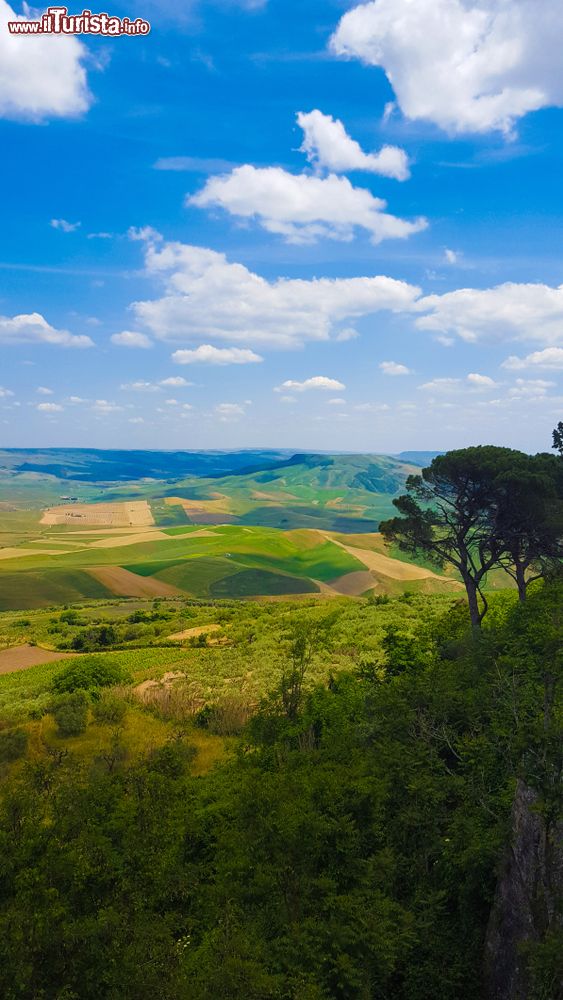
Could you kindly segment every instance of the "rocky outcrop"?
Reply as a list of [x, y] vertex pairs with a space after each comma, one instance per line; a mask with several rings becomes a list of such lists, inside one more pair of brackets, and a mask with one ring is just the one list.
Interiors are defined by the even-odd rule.
[[512, 836], [499, 879], [487, 933], [485, 955], [486, 1000], [530, 1000], [530, 983], [525, 954], [525, 946], [542, 941], [547, 931], [553, 929], [561, 919], [561, 909], [563, 893], [563, 829], [561, 825], [548, 830], [541, 814], [533, 808], [538, 802], [537, 792], [520, 780], [516, 789], [512, 817]]

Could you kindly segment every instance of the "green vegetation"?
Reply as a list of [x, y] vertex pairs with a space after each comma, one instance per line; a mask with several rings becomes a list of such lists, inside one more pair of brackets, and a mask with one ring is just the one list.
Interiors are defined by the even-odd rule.
[[[38, 721], [19, 725], [31, 735], [27, 758], [4, 765], [0, 815], [3, 873], [0, 885], [0, 992], [9, 1000], [31, 996], [195, 1000], [210, 998], [392, 998], [396, 1000], [482, 1000], [483, 947], [501, 858], [509, 835], [511, 807], [518, 781], [536, 790], [536, 815], [551, 837], [561, 814], [561, 793], [556, 778], [562, 766], [561, 637], [562, 585], [536, 586], [524, 606], [512, 594], [495, 597], [478, 645], [472, 639], [465, 605], [448, 599], [422, 598], [301, 605], [226, 605], [220, 610], [230, 647], [118, 651], [80, 658], [82, 664], [129, 664], [136, 678], [186, 670], [182, 696], [173, 701], [163, 683], [161, 700], [135, 702], [122, 684], [91, 705], [81, 692], [54, 706], [59, 735], [45, 715], [38, 744]], [[531, 977], [530, 997], [559, 1000], [561, 939], [552, 923], [525, 954]], [[0, 679], [1, 687], [50, 690], [69, 665], [50, 665]], [[239, 751], [212, 769], [200, 770], [206, 743], [242, 728]], [[241, 703], [241, 682], [260, 663], [265, 671]], [[185, 725], [190, 686], [199, 675], [202, 685], [190, 702], [194, 728]], [[187, 605], [195, 620], [211, 619], [218, 608]], [[200, 711], [204, 677], [209, 680], [206, 714]]]

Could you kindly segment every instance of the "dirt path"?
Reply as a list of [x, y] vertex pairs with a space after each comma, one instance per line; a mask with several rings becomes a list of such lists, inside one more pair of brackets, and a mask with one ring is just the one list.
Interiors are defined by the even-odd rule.
[[24, 645], [0, 651], [0, 675], [3, 675], [27, 669], [31, 667], [72, 657], [77, 654], [46, 650], [39, 647], [28, 645]]
[[141, 597], [166, 597], [187, 596], [184, 592], [173, 586], [151, 577], [144, 577], [117, 566], [101, 566], [97, 567], [90, 567], [86, 571], [106, 587], [114, 594], [118, 596]]

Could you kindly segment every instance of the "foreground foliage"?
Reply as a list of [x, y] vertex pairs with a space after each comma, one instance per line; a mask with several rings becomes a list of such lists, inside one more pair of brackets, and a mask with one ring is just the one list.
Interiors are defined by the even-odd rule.
[[[192, 776], [190, 736], [172, 732], [167, 743], [128, 763], [120, 750], [118, 728], [111, 755], [81, 763], [67, 751], [14, 766], [4, 784], [0, 820], [0, 993], [4, 998], [172, 1000], [453, 1000], [482, 998], [482, 952], [500, 859], [509, 836], [511, 806], [517, 778], [534, 788], [546, 830], [555, 831], [562, 811], [561, 585], [537, 586], [526, 605], [499, 603], [478, 640], [472, 638], [464, 605], [449, 605], [447, 616], [420, 612], [416, 627], [409, 627], [409, 604], [402, 602], [406, 628], [394, 614], [381, 628], [377, 650], [338, 660], [344, 667], [322, 684], [311, 685], [317, 660], [331, 661], [354, 617], [386, 615], [387, 607], [353, 606], [345, 627], [346, 612], [284, 611], [283, 671], [279, 687], [263, 700], [230, 760], [202, 778]], [[530, 996], [557, 999], [560, 940], [554, 925], [528, 956], [533, 978]], [[249, 640], [252, 608], [242, 631]]]

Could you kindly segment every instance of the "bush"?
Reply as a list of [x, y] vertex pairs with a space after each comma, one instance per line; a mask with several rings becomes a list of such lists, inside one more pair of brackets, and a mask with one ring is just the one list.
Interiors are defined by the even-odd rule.
[[85, 658], [76, 661], [61, 671], [54, 679], [52, 683], [52, 690], [59, 694], [71, 693], [77, 691], [94, 691], [99, 688], [110, 687], [130, 680], [127, 674], [119, 665], [99, 659]]
[[0, 732], [0, 763], [5, 763], [14, 761], [20, 759], [26, 753], [28, 742], [28, 733], [22, 729], [16, 729]]
[[122, 723], [125, 717], [127, 711], [127, 707], [124, 701], [110, 693], [104, 693], [100, 700], [95, 702], [92, 707], [95, 720], [98, 724], [105, 725], [118, 725]]
[[72, 648], [78, 651], [82, 651], [89, 652], [107, 648], [115, 644], [118, 640], [117, 634], [115, 628], [111, 625], [102, 624], [100, 626], [87, 628], [73, 638], [72, 643]]
[[74, 693], [61, 697], [53, 708], [53, 714], [60, 736], [76, 736], [82, 734], [86, 728], [89, 701], [85, 691], [75, 691]]

